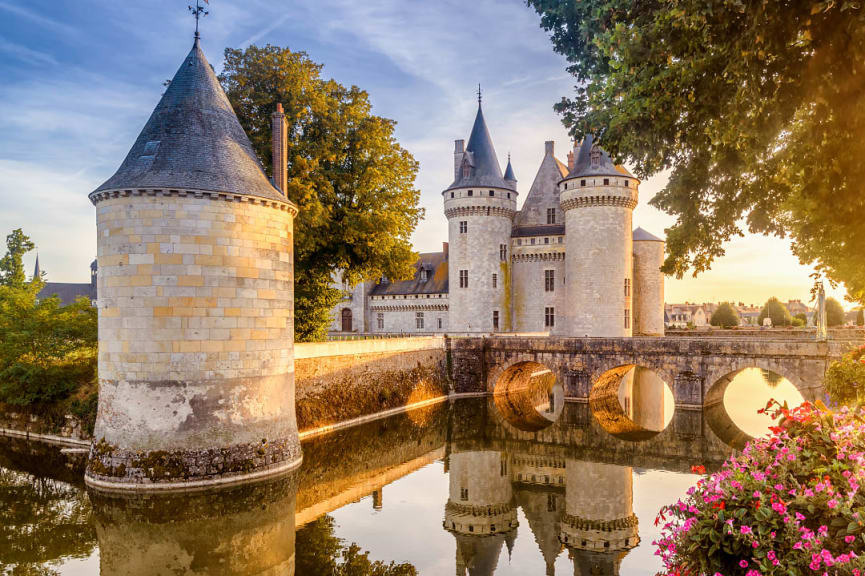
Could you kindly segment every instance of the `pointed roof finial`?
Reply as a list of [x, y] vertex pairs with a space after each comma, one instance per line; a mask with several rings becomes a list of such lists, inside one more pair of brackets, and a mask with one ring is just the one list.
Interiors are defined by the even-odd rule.
[[[195, 29], [194, 37], [197, 41], [200, 37], [199, 32], [199, 22], [200, 18], [209, 14], [209, 13], [204, 7], [200, 5], [200, 0], [196, 0], [196, 4], [195, 7], [189, 5], [188, 8], [194, 17], [196, 22]], [[209, 5], [209, 0], [204, 0], [205, 3]]]
[[478, 102], [479, 106], [481, 105], [482, 97], [481, 85], [479, 82], [478, 86], [478, 90], [477, 92], [478, 98]]
[[39, 256], [37, 252], [36, 258], [33, 276], [32, 279], [36, 280], [41, 278], [41, 269], [39, 261]]

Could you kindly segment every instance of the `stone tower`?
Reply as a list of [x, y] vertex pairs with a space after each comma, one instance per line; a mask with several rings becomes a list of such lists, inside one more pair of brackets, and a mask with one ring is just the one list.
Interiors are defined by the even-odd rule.
[[274, 474], [297, 466], [302, 460], [295, 419], [293, 341], [293, 221], [297, 208], [269, 182], [197, 39], [118, 171], [89, 196], [97, 210], [99, 318], [99, 405], [86, 482], [107, 489], [185, 488], [233, 482]]
[[633, 233], [634, 281], [633, 303], [634, 307], [634, 335], [659, 336], [664, 336], [664, 275], [660, 269], [664, 261], [665, 241], [638, 227]]
[[463, 140], [455, 140], [454, 167], [454, 181], [443, 193], [445, 214], [448, 220], [449, 254], [449, 330], [456, 332], [489, 332], [511, 330], [510, 281], [510, 238], [513, 218], [516, 212], [516, 183], [512, 167], [508, 172], [508, 180], [503, 176], [479, 102], [476, 118], [467, 146]]
[[632, 245], [632, 213], [638, 201], [638, 180], [623, 167], [614, 165], [607, 153], [594, 143], [592, 135], [587, 135], [575, 153], [568, 175], [560, 183], [560, 203], [565, 216], [566, 258], [566, 300], [567, 328], [563, 334], [570, 336], [627, 337], [632, 335], [633, 318], [632, 295], [633, 286]]

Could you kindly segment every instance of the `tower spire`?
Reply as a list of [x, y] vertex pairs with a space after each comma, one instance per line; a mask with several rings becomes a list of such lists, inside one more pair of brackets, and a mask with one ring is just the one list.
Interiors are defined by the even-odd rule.
[[[195, 19], [195, 30], [194, 37], [197, 41], [200, 37], [199, 32], [199, 22], [200, 18], [209, 14], [208, 10], [200, 4], [200, 0], [196, 0], [196, 4], [194, 7], [190, 5], [188, 7], [189, 11], [191, 12]], [[209, 0], [204, 0], [205, 4], [209, 4]]]
[[478, 87], [477, 95], [478, 97], [478, 103], [480, 107], [482, 100], [482, 94], [481, 85], [479, 82]]

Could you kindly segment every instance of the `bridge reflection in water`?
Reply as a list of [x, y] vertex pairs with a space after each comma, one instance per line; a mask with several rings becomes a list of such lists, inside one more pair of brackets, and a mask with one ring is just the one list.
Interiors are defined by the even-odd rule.
[[[373, 572], [373, 559], [397, 561], [396, 567], [417, 568], [420, 573], [441, 574], [420, 555], [405, 556], [411, 547], [395, 543], [401, 538], [435, 548], [437, 558], [452, 557], [449, 572], [469, 576], [563, 571], [566, 562], [568, 573], [606, 575], [621, 574], [624, 560], [640, 546], [640, 558], [652, 556], [641, 549], [653, 538], [653, 515], [637, 518], [633, 481], [647, 469], [686, 473], [692, 464], [718, 465], [731, 451], [701, 420], [701, 412], [678, 411], [663, 430], [639, 443], [609, 434], [586, 403], [561, 402], [548, 396], [535, 398], [528, 404], [559, 416], [544, 427], [516, 426], [504, 416], [495, 397], [457, 400], [323, 436], [304, 443], [304, 465], [290, 477], [263, 484], [200, 494], [119, 498], [91, 492], [89, 505], [73, 461], [21, 471], [15, 478], [28, 477], [33, 484], [59, 470], [65, 491], [37, 514], [60, 514], [67, 499], [78, 503], [82, 528], [77, 556], [92, 554], [102, 576], [125, 574], [225, 574], [242, 575], [343, 574], [349, 561], [362, 574]], [[25, 528], [33, 519], [7, 518], [5, 537], [20, 542], [0, 542], [0, 565], [13, 565], [5, 550], [19, 550], [13, 564], [31, 568], [50, 566], [62, 575], [71, 559], [61, 550], [52, 558], [20, 550], [36, 550], [22, 544], [34, 536]], [[405, 504], [386, 498], [393, 489], [411, 504], [411, 515], [381, 529], [388, 538], [376, 539], [367, 527]], [[0, 450], [0, 469], [21, 469], [20, 446]], [[671, 501], [682, 495], [678, 487], [663, 496]], [[359, 525], [351, 524], [361, 509], [366, 515]], [[444, 494], [441, 499], [426, 504], [434, 493]], [[641, 574], [656, 571], [642, 566]], [[353, 539], [364, 548], [352, 548]]]

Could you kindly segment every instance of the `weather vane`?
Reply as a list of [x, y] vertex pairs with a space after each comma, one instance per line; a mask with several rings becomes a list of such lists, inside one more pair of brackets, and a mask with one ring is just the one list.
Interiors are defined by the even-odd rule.
[[481, 104], [482, 96], [481, 88], [481, 84], [479, 82], [478, 87], [478, 92], [477, 90], [478, 99], [478, 103]]
[[[199, 18], [207, 15], [210, 13], [204, 7], [200, 5], [200, 0], [196, 0], [196, 4], [195, 7], [189, 5], [188, 8], [194, 17], [196, 22], [195, 33], [194, 38], [199, 40]], [[209, 0], [204, 0], [205, 4], [209, 4]]]

